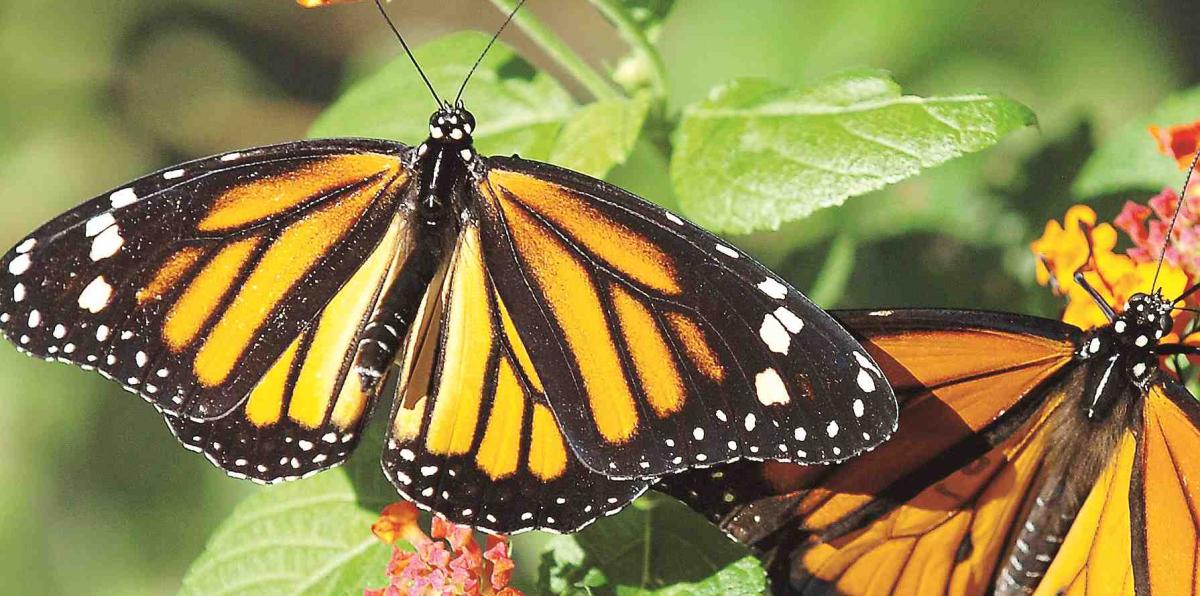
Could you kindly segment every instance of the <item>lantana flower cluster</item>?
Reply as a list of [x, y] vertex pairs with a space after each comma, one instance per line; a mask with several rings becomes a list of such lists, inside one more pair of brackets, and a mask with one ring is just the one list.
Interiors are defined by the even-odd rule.
[[[1061, 320], [1086, 329], [1101, 326], [1109, 322], [1083, 287], [1073, 280], [1078, 271], [1111, 307], [1120, 309], [1134, 293], [1151, 291], [1157, 273], [1157, 286], [1168, 299], [1178, 296], [1200, 279], [1200, 179], [1194, 177], [1185, 190], [1184, 199], [1168, 243], [1167, 235], [1171, 220], [1180, 204], [1177, 191], [1167, 187], [1144, 204], [1128, 200], [1112, 223], [1098, 221], [1097, 213], [1089, 206], [1076, 205], [1068, 209], [1061, 224], [1054, 220], [1047, 222], [1043, 235], [1030, 246], [1038, 259], [1036, 275], [1039, 285], [1049, 285], [1068, 300]], [[1161, 150], [1184, 170], [1191, 166], [1200, 140], [1199, 122], [1166, 128], [1150, 127], [1150, 132]], [[1175, 313], [1175, 330], [1161, 341], [1168, 343], [1200, 344], [1200, 334], [1193, 330], [1195, 322], [1187, 311]], [[1128, 248], [1118, 250], [1118, 243], [1128, 244]]]
[[[522, 592], [508, 586], [515, 566], [511, 558], [508, 539], [498, 536], [487, 536], [485, 547], [481, 548], [475, 539], [474, 531], [468, 526], [453, 524], [438, 516], [433, 516], [428, 536], [419, 526], [419, 511], [411, 502], [398, 502], [387, 506], [371, 529], [381, 541], [393, 545], [393, 554], [387, 566], [388, 585], [378, 589], [366, 589], [363, 596], [521, 596]], [[408, 550], [396, 545], [402, 540], [414, 549]]]

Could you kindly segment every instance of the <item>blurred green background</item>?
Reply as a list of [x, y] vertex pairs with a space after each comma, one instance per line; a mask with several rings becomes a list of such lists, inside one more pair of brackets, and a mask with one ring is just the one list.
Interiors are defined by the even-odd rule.
[[[932, 305], [989, 307], [1053, 315], [1056, 302], [1033, 284], [1027, 243], [1072, 202], [1067, 187], [1096, 143], [1173, 92], [1193, 84], [1200, 69], [1200, 12], [1183, 0], [1017, 0], [1006, 2], [943, 0], [813, 2], [790, 0], [681, 0], [659, 32], [673, 110], [703, 97], [711, 87], [736, 76], [763, 76], [797, 86], [854, 66], [889, 69], [908, 92], [919, 94], [1004, 93], [1034, 108], [1042, 124], [980, 154], [962, 158], [873, 196], [860, 197], [776, 232], [731, 238], [804, 289], [811, 287], [839, 228], [854, 238], [853, 269], [844, 292], [825, 307]], [[0, 245], [9, 246], [52, 216], [127, 180], [169, 164], [226, 150], [302, 137], [315, 115], [350, 81], [396, 55], [399, 48], [368, 5], [353, 5], [320, 11], [302, 11], [290, 0], [2, 0], [0, 6]], [[6, 593], [143, 594], [172, 593], [211, 531], [241, 497], [260, 489], [232, 479], [177, 446], [154, 410], [95, 375], [26, 358], [0, 346], [0, 577]], [[528, 7], [599, 69], [615, 65], [627, 48], [585, 0], [533, 0]], [[390, 10], [415, 44], [463, 28], [493, 31], [502, 16], [485, 0], [397, 0]], [[647, 195], [670, 192], [665, 165], [643, 150], [609, 179]], [[912, 218], [871, 219], [871, 204], [882, 199], [911, 207]], [[537, 65], [558, 73], [517, 30], [504, 37]], [[1111, 217], [1119, 196], [1099, 199], [1101, 215]], [[585, 100], [582, 87], [562, 81]]]

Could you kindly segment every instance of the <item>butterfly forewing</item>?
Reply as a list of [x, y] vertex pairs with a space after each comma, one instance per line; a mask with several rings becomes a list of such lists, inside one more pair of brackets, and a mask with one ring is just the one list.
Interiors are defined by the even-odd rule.
[[428, 322], [407, 341], [402, 392], [397, 397], [383, 459], [388, 476], [406, 497], [457, 522], [505, 533], [537, 528], [559, 531], [575, 531], [603, 514], [617, 512], [647, 487], [645, 481], [613, 481], [582, 466], [569, 445], [543, 394], [542, 381], [531, 366], [528, 353], [508, 321], [510, 315], [496, 293], [480, 251], [478, 229], [469, 225], [461, 234], [438, 291], [431, 290], [423, 315]]
[[266, 482], [295, 479], [344, 461], [356, 445], [378, 395], [385, 385], [384, 379], [411, 319], [392, 299], [396, 293], [407, 294], [407, 282], [420, 275], [423, 257], [414, 251], [417, 241], [406, 211], [397, 212], [390, 229], [359, 268], [326, 305], [317, 318], [295, 337], [242, 402], [222, 418], [198, 422], [178, 416], [166, 416], [172, 431], [188, 448], [203, 452], [211, 461], [235, 475]]
[[588, 467], [614, 477], [644, 477], [746, 457], [811, 462], [845, 459], [877, 444], [894, 430], [896, 403], [872, 358], [836, 322], [749, 257], [679, 218], [605, 183], [547, 165], [496, 157], [478, 185], [484, 261], [544, 384], [546, 398], [573, 450]]
[[4, 286], [0, 303], [0, 330], [18, 346], [32, 354], [100, 370], [170, 414], [200, 419], [222, 417], [243, 399], [370, 254], [388, 231], [410, 177], [398, 158], [402, 145], [361, 141], [298, 142], [244, 151], [185, 164], [144, 178], [92, 200], [43, 226], [3, 258]]

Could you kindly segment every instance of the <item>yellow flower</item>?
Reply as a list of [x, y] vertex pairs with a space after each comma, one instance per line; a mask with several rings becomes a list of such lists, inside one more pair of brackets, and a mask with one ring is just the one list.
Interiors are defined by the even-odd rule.
[[[1073, 279], [1076, 271], [1082, 271], [1085, 278], [1107, 304], [1119, 311], [1134, 293], [1151, 293], [1158, 262], [1137, 263], [1126, 254], [1114, 252], [1117, 242], [1117, 230], [1107, 223], [1095, 225], [1096, 212], [1087, 206], [1075, 205], [1066, 212], [1063, 226], [1053, 220], [1047, 223], [1043, 236], [1031, 244], [1031, 248], [1038, 257], [1037, 278], [1040, 285], [1047, 285], [1052, 275], [1057, 284], [1056, 291], [1064, 293], [1069, 300], [1062, 316], [1063, 321], [1085, 329], [1101, 326], [1109, 322], [1087, 291]], [[1187, 275], [1178, 267], [1165, 262], [1156, 280], [1164, 295], [1169, 297], [1178, 296], [1188, 285]]]

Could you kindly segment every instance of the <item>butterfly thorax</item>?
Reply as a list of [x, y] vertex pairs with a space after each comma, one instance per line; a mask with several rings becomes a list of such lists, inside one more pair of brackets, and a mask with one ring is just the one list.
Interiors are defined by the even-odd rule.
[[1089, 419], [1101, 419], [1110, 412], [1115, 401], [1125, 396], [1143, 394], [1156, 373], [1158, 357], [1155, 350], [1160, 340], [1172, 328], [1171, 304], [1157, 292], [1153, 295], [1139, 293], [1130, 298], [1123, 310], [1110, 325], [1100, 328], [1087, 337], [1078, 353], [1079, 358], [1095, 361], [1089, 368], [1083, 399], [1087, 402], [1085, 412]]
[[441, 108], [429, 118], [429, 138], [416, 148], [413, 167], [420, 173], [420, 194], [418, 206], [427, 223], [440, 219], [461, 189], [456, 188], [473, 177], [468, 176], [470, 165], [476, 158], [471, 134], [475, 126], [475, 120], [472, 114], [460, 105], [455, 107], [447, 105]]

